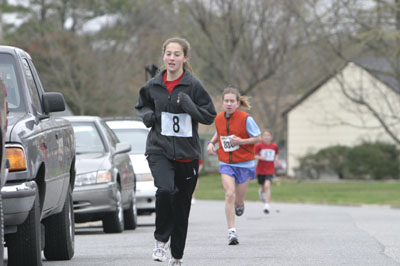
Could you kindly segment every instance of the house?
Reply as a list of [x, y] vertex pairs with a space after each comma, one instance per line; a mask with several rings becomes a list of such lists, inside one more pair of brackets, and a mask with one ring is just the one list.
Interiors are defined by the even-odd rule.
[[324, 79], [321, 83], [310, 90], [304, 96], [283, 112], [287, 126], [287, 159], [289, 176], [296, 176], [296, 169], [299, 165], [298, 158], [326, 147], [337, 145], [353, 146], [365, 141], [377, 141], [394, 142], [377, 118], [383, 119], [395, 136], [400, 136], [400, 96], [398, 83], [386, 60], [369, 57], [364, 57], [341, 65], [338, 71]]

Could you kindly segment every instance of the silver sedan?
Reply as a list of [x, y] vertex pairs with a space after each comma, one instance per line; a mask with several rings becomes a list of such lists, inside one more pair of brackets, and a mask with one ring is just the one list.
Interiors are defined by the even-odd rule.
[[150, 214], [155, 212], [155, 195], [157, 189], [154, 184], [154, 180], [147, 161], [145, 155], [146, 142], [149, 131], [140, 119], [122, 117], [124, 118], [104, 118], [107, 124], [115, 133], [121, 142], [122, 141], [131, 144], [132, 148], [130, 156], [137, 179], [137, 202], [138, 214]]
[[124, 143], [119, 143], [118, 139], [111, 130], [100, 117], [92, 116], [72, 116], [66, 118], [70, 121], [74, 129], [76, 144], [76, 151], [77, 155], [75, 188], [73, 192], [73, 202], [74, 206], [75, 222], [80, 223], [92, 221], [102, 220], [104, 233], [117, 233], [121, 232], [125, 229], [135, 229], [137, 224], [137, 214], [135, 188], [135, 176], [131, 162], [128, 153], [131, 149], [130, 144]]

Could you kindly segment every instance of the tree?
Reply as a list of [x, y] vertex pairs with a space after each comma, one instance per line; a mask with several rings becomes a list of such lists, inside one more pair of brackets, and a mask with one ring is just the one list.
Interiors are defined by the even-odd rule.
[[190, 37], [192, 43], [196, 43], [196, 59], [203, 61], [202, 74], [206, 79], [208, 83], [214, 86], [220, 93], [227, 84], [232, 84], [238, 87], [242, 94], [246, 95], [255, 89], [264, 81], [273, 76], [282, 64], [289, 50], [296, 46], [302, 39], [296, 32], [296, 22], [292, 17], [287, 5], [289, 1], [267, 1], [207, 0], [194, 0], [190, 1], [179, 1], [191, 17], [184, 17], [190, 30], [186, 30], [186, 34]]
[[293, 9], [302, 10], [302, 1], [240, 0], [177, 0], [178, 6], [181, 6], [180, 13], [181, 24], [186, 26], [180, 30], [190, 40], [194, 51], [193, 58], [196, 62], [194, 69], [197, 75], [206, 83], [207, 87], [214, 96], [220, 95], [223, 89], [230, 85], [238, 88], [241, 94], [252, 97], [253, 106], [251, 113], [261, 127], [267, 127], [272, 129], [277, 140], [281, 139], [283, 127], [280, 112], [288, 103], [283, 101], [293, 88], [287, 82], [287, 78], [295, 70], [286, 62], [293, 61], [290, 57], [304, 41], [304, 33], [300, 31], [297, 17], [293, 15]]
[[[47, 90], [55, 90], [63, 92], [66, 99], [74, 113], [103, 116], [120, 115], [132, 115], [138, 89], [144, 82], [144, 65], [153, 64], [160, 54], [161, 33], [168, 23], [163, 22], [168, 10], [168, 0], [163, 1], [161, 6], [159, 1], [113, 1], [97, 0], [87, 1], [65, 0], [31, 0], [29, 7], [18, 10], [15, 6], [13, 11], [23, 13], [25, 18], [24, 23], [9, 28], [7, 35], [7, 42], [28, 51], [35, 61], [42, 78], [42, 82]], [[99, 27], [95, 29], [89, 27], [95, 20]]]

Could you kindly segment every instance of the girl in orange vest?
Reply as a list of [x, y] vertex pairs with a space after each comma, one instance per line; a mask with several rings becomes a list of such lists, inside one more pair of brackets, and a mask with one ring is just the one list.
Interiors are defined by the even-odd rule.
[[[238, 90], [229, 86], [223, 92], [223, 99], [222, 104], [224, 111], [218, 114], [215, 120], [216, 129], [217, 131], [207, 145], [207, 150], [210, 155], [217, 153], [220, 164], [219, 170], [221, 174], [222, 183], [225, 191], [225, 211], [228, 229], [228, 245], [236, 245], [239, 243], [237, 233], [235, 227], [235, 214], [240, 217], [244, 211], [244, 200], [250, 179], [254, 179], [256, 175], [255, 170], [255, 152], [254, 145], [260, 141], [261, 131], [251, 116], [247, 113], [238, 109], [240, 105], [250, 110], [251, 107], [246, 96], [241, 96]], [[219, 148], [214, 147], [218, 142]]]

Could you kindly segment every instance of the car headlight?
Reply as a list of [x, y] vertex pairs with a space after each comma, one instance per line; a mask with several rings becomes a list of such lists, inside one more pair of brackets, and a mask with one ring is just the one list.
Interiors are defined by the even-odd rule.
[[144, 173], [140, 174], [136, 174], [136, 180], [139, 181], [152, 181], [153, 179], [153, 177], [151, 173]]
[[111, 181], [111, 172], [107, 170], [100, 170], [102, 171], [88, 172], [90, 173], [81, 174], [76, 176], [75, 185], [78, 186], [91, 185], [93, 184], [106, 183]]

